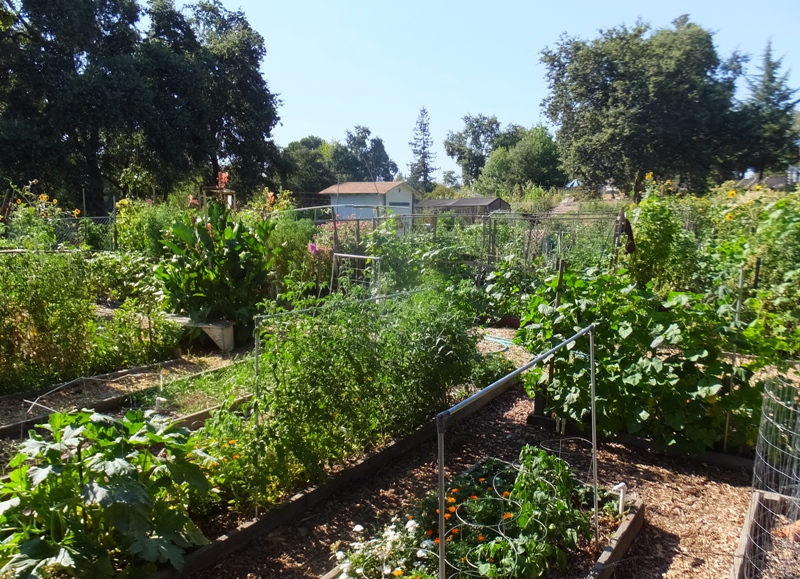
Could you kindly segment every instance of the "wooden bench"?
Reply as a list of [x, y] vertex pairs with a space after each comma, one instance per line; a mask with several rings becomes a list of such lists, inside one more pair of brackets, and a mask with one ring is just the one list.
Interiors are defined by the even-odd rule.
[[193, 322], [189, 317], [172, 314], [166, 314], [167, 319], [183, 325], [185, 327], [198, 328], [203, 330], [223, 352], [230, 352], [234, 346], [234, 337], [233, 328], [235, 323], [230, 321], [208, 322]]

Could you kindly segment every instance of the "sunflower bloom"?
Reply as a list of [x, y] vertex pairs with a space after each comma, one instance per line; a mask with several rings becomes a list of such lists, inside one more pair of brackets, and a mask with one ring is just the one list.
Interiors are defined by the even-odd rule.
[[732, 190], [728, 192], [727, 196], [732, 199], [736, 197], [736, 191], [734, 190]]
[[728, 221], [730, 221], [734, 219], [734, 215], [732, 213], [728, 213], [725, 215], [725, 219]]

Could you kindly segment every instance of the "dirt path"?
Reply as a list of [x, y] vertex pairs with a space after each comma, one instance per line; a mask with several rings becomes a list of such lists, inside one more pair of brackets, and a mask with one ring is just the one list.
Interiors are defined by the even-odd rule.
[[[623, 481], [646, 503], [646, 522], [630, 553], [621, 566], [618, 576], [634, 578], [667, 577], [719, 578], [725, 576], [730, 569], [749, 498], [749, 475], [720, 470], [693, 460], [665, 458], [662, 454], [643, 450], [632, 450], [613, 443], [601, 444], [598, 464], [601, 483], [608, 486]], [[341, 542], [354, 540], [353, 526], [360, 523], [370, 530], [381, 527], [394, 514], [410, 506], [416, 498], [434, 489], [436, 478], [436, 444], [429, 442], [404, 455], [401, 460], [381, 470], [369, 479], [337, 494], [323, 506], [308, 512], [294, 524], [282, 527], [195, 577], [264, 579], [273, 577], [309, 579], [323, 574], [332, 568], [331, 554]], [[513, 461], [523, 444], [554, 440], [555, 433], [526, 423], [526, 417], [532, 409], [532, 402], [520, 387], [514, 387], [447, 435], [446, 459], [450, 475], [461, 471], [488, 455]], [[565, 456], [581, 472], [586, 472], [586, 454], [577, 457]]]

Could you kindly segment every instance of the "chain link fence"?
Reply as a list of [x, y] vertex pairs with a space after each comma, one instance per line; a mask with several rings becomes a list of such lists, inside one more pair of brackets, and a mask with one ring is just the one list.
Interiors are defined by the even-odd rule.
[[34, 219], [11, 219], [4, 230], [5, 236], [0, 236], [0, 246], [9, 249], [43, 250], [84, 249], [96, 251], [116, 250], [115, 216], [113, 215], [98, 217], [66, 217]]

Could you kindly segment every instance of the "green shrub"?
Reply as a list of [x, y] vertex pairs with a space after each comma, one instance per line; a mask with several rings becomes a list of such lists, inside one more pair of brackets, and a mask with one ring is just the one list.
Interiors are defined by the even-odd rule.
[[131, 199], [122, 199], [117, 204], [116, 224], [117, 230], [117, 242], [119, 250], [139, 252], [144, 254], [151, 258], [158, 258], [168, 254], [162, 242], [165, 233], [176, 219], [181, 219], [186, 212], [173, 205], [164, 203], [151, 203], [146, 201]]

